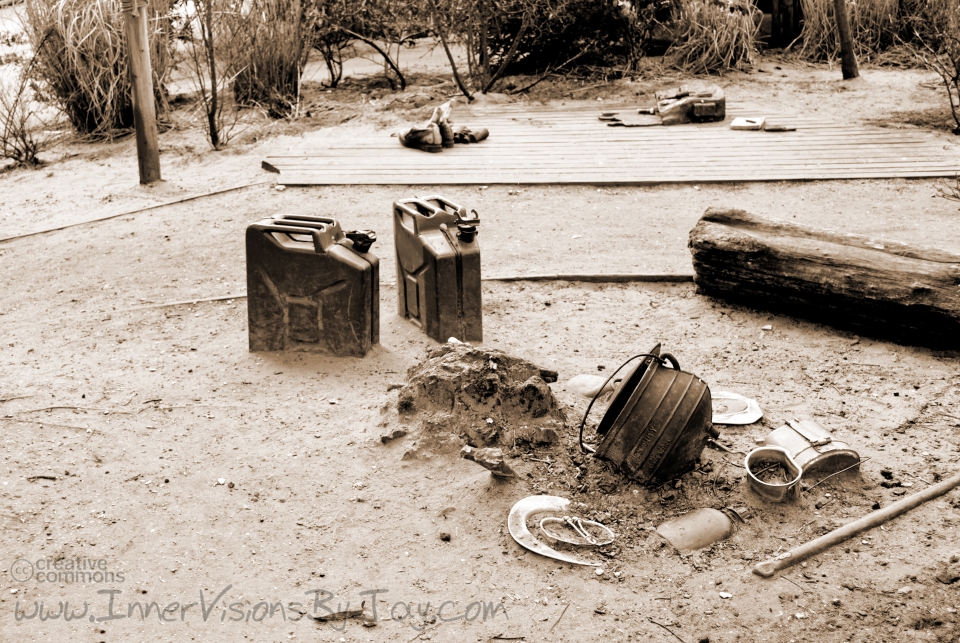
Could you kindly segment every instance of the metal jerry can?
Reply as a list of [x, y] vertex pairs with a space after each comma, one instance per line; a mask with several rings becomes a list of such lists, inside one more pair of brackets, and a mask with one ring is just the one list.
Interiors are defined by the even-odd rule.
[[596, 450], [596, 456], [611, 461], [632, 478], [642, 483], [657, 483], [674, 478], [692, 469], [709, 439], [720, 436], [712, 424], [712, 408], [710, 390], [706, 383], [694, 375], [681, 370], [675, 358], [666, 352], [661, 357], [659, 343], [623, 379], [597, 429], [601, 441]]
[[453, 337], [462, 341], [482, 341], [482, 325], [480, 251], [476, 237], [479, 220], [473, 211], [473, 218], [467, 218], [466, 209], [438, 196], [394, 202], [394, 230], [397, 264], [398, 315], [419, 325], [428, 336], [442, 343]]
[[276, 215], [251, 224], [246, 231], [247, 287], [249, 346], [251, 351], [297, 350], [327, 352], [339, 356], [364, 356], [379, 340], [379, 259], [368, 250], [377, 237], [373, 231], [343, 232], [336, 219], [301, 215]]

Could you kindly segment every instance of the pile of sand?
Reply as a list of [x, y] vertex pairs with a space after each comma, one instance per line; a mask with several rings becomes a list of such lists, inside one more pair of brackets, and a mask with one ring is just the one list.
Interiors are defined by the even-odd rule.
[[403, 422], [417, 424], [411, 434], [422, 441], [431, 441], [435, 447], [439, 442], [477, 447], [496, 446], [511, 447], [519, 443], [540, 444], [556, 444], [566, 425], [566, 417], [544, 377], [555, 382], [556, 374], [542, 369], [527, 361], [496, 350], [479, 349], [468, 344], [448, 343], [428, 350], [426, 358], [408, 371], [408, 382], [399, 392], [397, 407]]

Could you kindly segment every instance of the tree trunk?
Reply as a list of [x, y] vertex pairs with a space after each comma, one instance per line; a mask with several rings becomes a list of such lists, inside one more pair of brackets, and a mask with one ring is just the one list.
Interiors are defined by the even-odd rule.
[[689, 244], [693, 257], [696, 284], [701, 293], [753, 307], [783, 312], [874, 336], [890, 338], [908, 344], [953, 349], [960, 348], [960, 255], [887, 241], [881, 242], [857, 235], [845, 235], [752, 216], [742, 210], [708, 209], [690, 234]]
[[834, 6], [841, 51], [841, 61], [843, 80], [853, 79], [859, 77], [858, 69], [848, 17], [845, 0], [834, 0]]

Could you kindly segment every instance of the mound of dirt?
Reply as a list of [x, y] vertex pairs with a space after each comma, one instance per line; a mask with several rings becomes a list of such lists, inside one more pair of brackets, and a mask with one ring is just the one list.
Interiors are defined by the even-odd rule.
[[465, 344], [448, 343], [428, 350], [425, 360], [408, 370], [408, 382], [399, 392], [397, 408], [404, 421], [419, 422], [421, 437], [445, 438], [453, 434], [472, 447], [503, 446], [511, 447], [519, 443], [542, 444], [556, 444], [566, 424], [566, 415], [544, 378], [555, 380], [556, 374], [542, 369], [527, 361], [496, 350], [481, 349]]

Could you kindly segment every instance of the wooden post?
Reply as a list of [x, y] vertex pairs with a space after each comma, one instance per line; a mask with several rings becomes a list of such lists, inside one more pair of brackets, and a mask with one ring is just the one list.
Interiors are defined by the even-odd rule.
[[845, 1], [846, 0], [834, 0], [834, 6], [841, 51], [841, 61], [843, 80], [853, 79], [859, 77], [857, 62], [853, 47], [853, 43]]
[[152, 81], [152, 68], [150, 59], [147, 20], [146, 0], [122, 0], [121, 5], [124, 16], [128, 61], [130, 72], [140, 180], [140, 184], [148, 184], [161, 180], [158, 133], [157, 129], [155, 100]]

